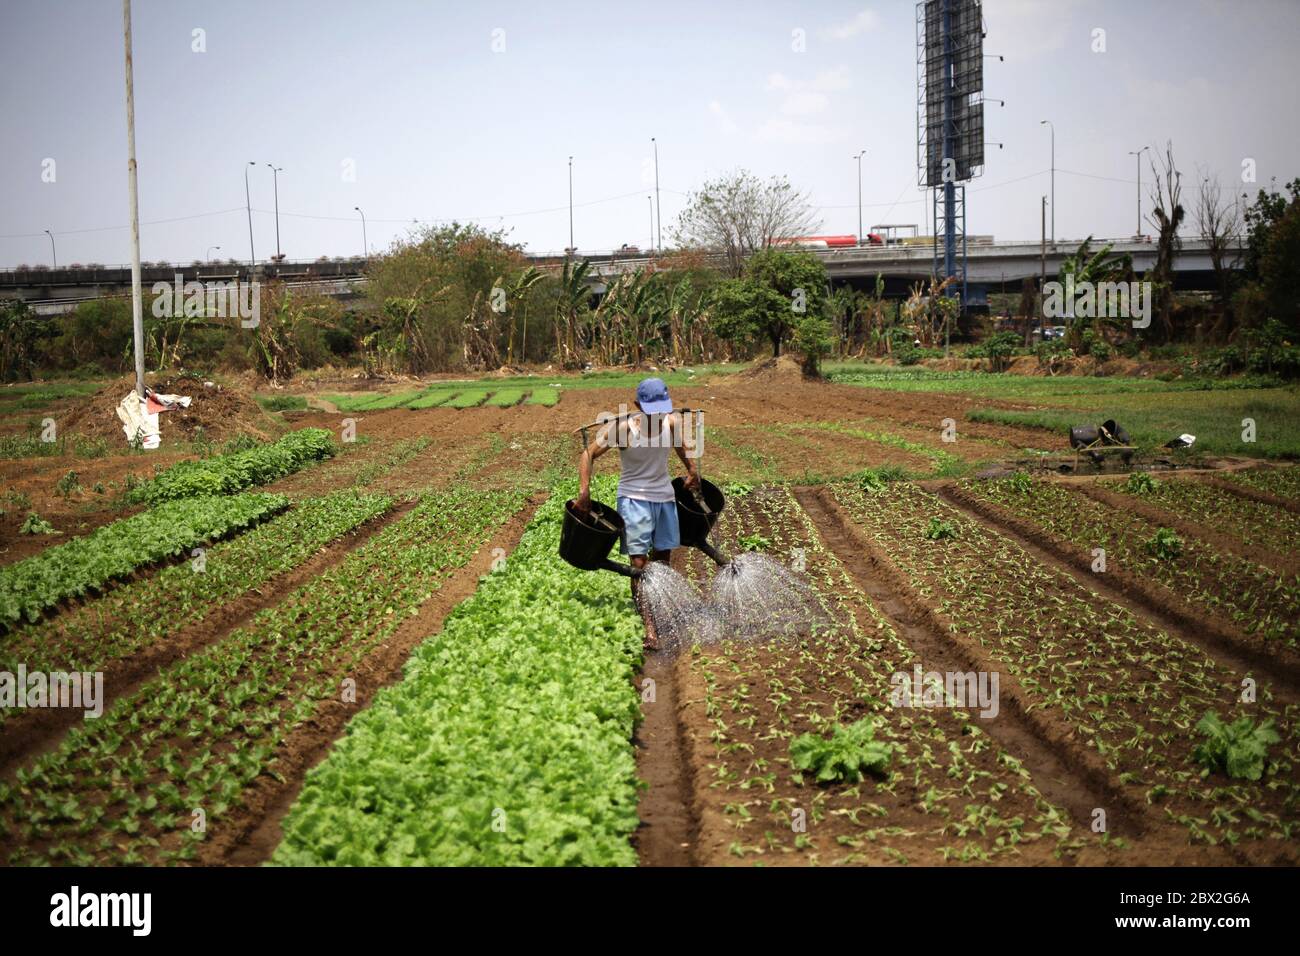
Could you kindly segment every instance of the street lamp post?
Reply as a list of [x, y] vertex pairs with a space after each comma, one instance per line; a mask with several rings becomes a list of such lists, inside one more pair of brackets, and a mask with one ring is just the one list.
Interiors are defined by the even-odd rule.
[[656, 138], [652, 136], [651, 140], [654, 151], [655, 181], [655, 194], [654, 203], [656, 219], [658, 223], [658, 227], [653, 245], [661, 252], [662, 248], [662, 224], [659, 199], [660, 195], [657, 144]]
[[50, 238], [52, 250], [53, 268], [57, 270], [57, 256], [54, 237], [51, 231], [47, 229], [48, 230], [44, 230], [45, 234]]
[[572, 164], [573, 156], [568, 156], [569, 196], [569, 253], [572, 254], [575, 249], [574, 242], [573, 215], [573, 185]]
[[1142, 233], [1141, 224], [1141, 154], [1151, 148], [1148, 146], [1141, 147], [1138, 151], [1129, 151], [1129, 154], [1136, 156], [1137, 172], [1137, 228], [1135, 233], [1135, 237], [1140, 237]]
[[205, 258], [210, 262], [212, 262], [211, 252], [215, 249], [220, 252], [221, 246], [217, 245], [218, 246], [209, 246], [205, 254]]
[[251, 218], [251, 206], [248, 177], [248, 167], [255, 165], [255, 161], [249, 161], [245, 167], [246, 207], [248, 222], [250, 245], [250, 271], [255, 268], [255, 256], [253, 234], [253, 230]]
[[1055, 245], [1055, 190], [1054, 186], [1055, 178], [1054, 145], [1054, 124], [1049, 120], [1042, 120], [1039, 125], [1048, 125], [1051, 133], [1051, 241], [1053, 248]]
[[368, 262], [368, 240], [366, 234], [366, 223], [364, 213], [358, 205], [353, 208], [360, 213], [363, 230], [363, 259]]
[[267, 166], [273, 170], [273, 183], [275, 202], [276, 248], [277, 249], [276, 260], [278, 262], [283, 258], [280, 247], [280, 237], [278, 211], [278, 172], [284, 170], [269, 163], [268, 162]]
[[862, 245], [863, 233], [862, 200], [862, 191], [861, 160], [866, 151], [865, 147], [854, 157], [857, 161], [858, 183], [858, 245]]

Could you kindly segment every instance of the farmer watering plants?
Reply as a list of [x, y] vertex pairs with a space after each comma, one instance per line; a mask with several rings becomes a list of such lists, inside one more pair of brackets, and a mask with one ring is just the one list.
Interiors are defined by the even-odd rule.
[[[680, 413], [675, 412], [666, 384], [659, 378], [646, 378], [637, 385], [635, 403], [639, 414], [621, 415], [604, 424], [579, 459], [579, 494], [575, 504], [579, 512], [591, 512], [590, 483], [593, 462], [612, 446], [620, 451], [620, 470], [616, 507], [625, 524], [620, 547], [636, 570], [644, 569], [650, 560], [667, 563], [681, 540], [673, 486], [669, 472], [669, 449], [675, 449], [687, 472], [686, 486], [693, 491], [699, 488], [699, 476], [688, 431]], [[643, 611], [646, 622], [645, 648], [655, 650], [658, 646], [652, 617]], [[634, 576], [631, 583], [634, 600], [638, 597], [639, 581]]]

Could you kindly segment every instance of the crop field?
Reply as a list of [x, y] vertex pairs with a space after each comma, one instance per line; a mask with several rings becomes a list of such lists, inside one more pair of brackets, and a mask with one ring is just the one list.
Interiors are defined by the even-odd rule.
[[[70, 428], [42, 442], [40, 420], [62, 421], [95, 389], [82, 383], [14, 389], [0, 408], [0, 862], [6, 865], [969, 866], [1295, 865], [1300, 859], [1300, 474], [1278, 443], [1232, 445], [1227, 424], [1207, 452], [1170, 454], [1147, 441], [1133, 470], [1067, 474], [1044, 465], [1065, 450], [1062, 431], [1032, 417], [1153, 406], [1152, 430], [1189, 397], [1230, 396], [1227, 417], [1284, 404], [1273, 389], [1207, 390], [1139, 380], [1014, 382], [988, 375], [885, 371], [836, 365], [830, 383], [735, 367], [665, 371], [676, 405], [704, 410], [702, 473], [728, 496], [710, 540], [728, 555], [761, 554], [811, 595], [806, 615], [784, 634], [760, 636], [728, 625], [672, 651], [648, 652], [626, 577], [571, 567], [557, 556], [565, 500], [575, 496], [580, 427], [631, 402], [639, 373], [601, 372], [362, 384], [346, 378], [248, 399], [249, 434], [176, 438], [151, 452]], [[704, 595], [720, 572], [701, 550], [677, 549], [671, 567]], [[613, 505], [617, 455], [599, 460], [592, 497]]]

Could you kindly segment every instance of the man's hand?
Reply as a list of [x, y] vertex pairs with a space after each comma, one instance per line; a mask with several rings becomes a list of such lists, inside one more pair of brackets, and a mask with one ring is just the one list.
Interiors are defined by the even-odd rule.
[[688, 474], [685, 483], [686, 488], [694, 493], [700, 491], [700, 477], [698, 471], [692, 469]]
[[589, 515], [591, 511], [591, 500], [589, 492], [581, 492], [575, 502], [575, 506], [576, 510], [585, 515]]

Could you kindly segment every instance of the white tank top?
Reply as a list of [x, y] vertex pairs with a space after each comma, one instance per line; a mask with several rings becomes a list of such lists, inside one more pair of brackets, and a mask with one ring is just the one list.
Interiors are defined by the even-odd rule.
[[651, 418], [645, 414], [621, 420], [617, 426], [617, 434], [611, 444], [619, 449], [621, 470], [617, 492], [618, 496], [653, 502], [668, 502], [676, 500], [668, 469], [668, 459], [672, 444], [672, 435], [669, 425], [669, 415], [654, 416], [659, 420], [658, 436], [648, 434]]

